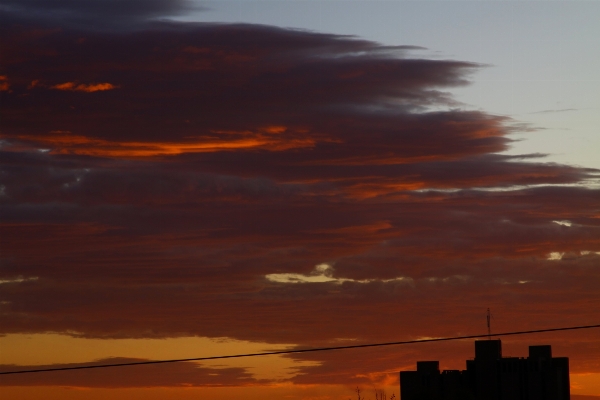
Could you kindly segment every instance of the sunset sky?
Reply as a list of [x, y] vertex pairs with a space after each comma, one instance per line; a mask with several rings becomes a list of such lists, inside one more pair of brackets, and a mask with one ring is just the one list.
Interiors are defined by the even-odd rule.
[[[336, 346], [486, 333], [486, 308], [492, 309], [492, 332], [600, 324], [600, 48], [600, 1], [372, 1], [0, 0], [0, 371], [222, 355], [325, 346]], [[439, 360], [443, 369], [462, 369], [473, 354], [473, 340], [217, 361], [0, 376], [2, 398], [27, 399], [349, 399], [358, 385], [369, 400], [378, 389], [398, 398], [398, 371], [414, 369], [416, 360]], [[526, 356], [529, 344], [552, 344], [554, 356], [569, 356], [573, 400], [600, 400], [600, 329], [502, 338], [505, 356]]]

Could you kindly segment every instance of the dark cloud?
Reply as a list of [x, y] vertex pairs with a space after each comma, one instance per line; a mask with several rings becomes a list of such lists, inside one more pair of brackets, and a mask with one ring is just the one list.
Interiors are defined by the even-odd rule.
[[[491, 154], [507, 149], [510, 139], [506, 136], [516, 129], [507, 119], [478, 112], [457, 110], [435, 111], [428, 108], [444, 106], [450, 100], [437, 89], [466, 83], [465, 77], [477, 64], [444, 60], [428, 60], [407, 56], [410, 46], [390, 47], [346, 37], [247, 25], [170, 25], [156, 25], [154, 30], [123, 34], [85, 34], [69, 31], [31, 34], [22, 28], [6, 28], [15, 40], [6, 46], [5, 72], [13, 92], [4, 94], [3, 118], [7, 143], [21, 150], [28, 148], [52, 151], [51, 155], [74, 155], [124, 159], [157, 158], [170, 160], [148, 167], [147, 177], [164, 168], [247, 178], [262, 177], [281, 183], [327, 182], [335, 190], [358, 196], [373, 196], [397, 190], [431, 187], [445, 188], [560, 183], [573, 183], [590, 176], [591, 172], [566, 166], [525, 163]], [[33, 119], [26, 116], [34, 111], [39, 116]]]
[[[507, 156], [500, 153], [511, 145], [510, 134], [525, 129], [508, 118], [462, 109], [446, 91], [463, 84], [479, 65], [462, 61], [422, 59], [411, 46], [390, 47], [350, 37], [249, 25], [152, 23], [137, 31], [50, 30], [25, 23], [3, 25], [2, 95], [1, 200], [0, 328], [2, 333], [64, 332], [87, 337], [168, 337], [191, 335], [306, 345], [330, 344], [341, 338], [373, 342], [480, 332], [485, 308], [493, 307], [501, 331], [588, 323], [599, 312], [600, 190], [587, 185], [599, 171], [545, 162], [542, 155]], [[376, 374], [399, 367], [394, 358], [381, 352], [359, 365], [349, 357], [313, 356], [323, 364], [302, 369], [296, 383], [344, 382], [366, 368]], [[555, 343], [588, 371], [600, 371], [586, 335], [572, 347], [558, 337]], [[132, 19], [152, 16], [168, 3], [155, 4]], [[443, 347], [454, 368], [464, 355]], [[201, 370], [190, 382], [200, 385], [212, 383]], [[427, 353], [407, 352], [405, 365]], [[103, 384], [82, 379], [87, 386], [118, 385], [119, 379]], [[229, 377], [245, 379], [245, 372], [231, 369]], [[330, 282], [288, 283], [318, 277]], [[181, 385], [168, 377], [160, 385]]]
[[0, 6], [0, 10], [4, 15], [4, 19], [10, 19], [22, 22], [32, 22], [50, 27], [74, 27], [87, 30], [102, 29], [129, 29], [153, 19], [176, 16], [192, 10], [201, 11], [203, 8], [187, 0], [50, 0], [3, 0]]
[[[502, 150], [509, 141], [502, 137], [501, 119], [477, 113], [448, 112], [419, 115], [407, 111], [446, 103], [448, 98], [436, 89], [466, 83], [464, 74], [478, 66], [472, 63], [397, 57], [394, 53], [403, 51], [402, 47], [394, 50], [369, 42], [344, 37], [256, 26], [174, 25], [157, 25], [154, 30], [125, 34], [88, 34], [68, 32], [49, 32], [31, 36], [28, 30], [10, 29], [6, 34], [14, 39], [2, 49], [5, 56], [4, 69], [15, 93], [6, 97], [3, 115], [7, 132], [15, 134], [26, 129], [28, 137], [19, 137], [39, 142], [43, 134], [45, 145], [61, 147], [64, 153], [89, 154], [89, 147], [95, 147], [94, 155], [174, 155], [184, 153], [204, 153], [222, 149], [275, 150], [316, 148], [316, 154], [309, 158], [304, 154], [300, 161], [305, 162], [352, 158], [351, 162], [384, 157], [393, 162], [419, 157], [452, 157], [465, 151], [471, 154]], [[93, 84], [112, 85], [118, 89], [88, 93], [48, 89]], [[23, 118], [19, 111], [44, 110], [35, 120]], [[451, 143], [439, 132], [449, 128], [456, 132]], [[354, 154], [362, 148], [371, 149], [371, 154]], [[404, 151], [399, 151], [399, 136], [403, 137]], [[365, 137], [365, 129], [370, 130], [370, 137]], [[126, 109], [129, 117], [121, 118]], [[88, 124], [91, 117], [97, 124]]]

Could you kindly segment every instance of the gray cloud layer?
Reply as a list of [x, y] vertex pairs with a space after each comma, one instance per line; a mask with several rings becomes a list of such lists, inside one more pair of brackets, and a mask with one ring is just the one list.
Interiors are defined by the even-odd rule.
[[187, 0], [52, 0], [1, 0], [0, 11], [20, 20], [25, 21], [34, 21], [38, 24], [49, 26], [74, 27], [85, 30], [106, 29], [131, 29], [136, 25], [143, 24], [154, 19], [176, 16], [192, 10], [202, 10], [203, 8]]

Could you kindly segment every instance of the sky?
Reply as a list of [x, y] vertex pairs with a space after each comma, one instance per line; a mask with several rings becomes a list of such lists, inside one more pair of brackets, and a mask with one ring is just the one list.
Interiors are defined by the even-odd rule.
[[[486, 309], [492, 310], [492, 333], [600, 323], [600, 131], [600, 50], [597, 45], [600, 3], [593, 1], [246, 1], [196, 2], [181, 0], [1, 0], [0, 15], [0, 371], [209, 356], [486, 333]], [[473, 354], [473, 341], [453, 342], [204, 362], [0, 376], [2, 392], [19, 399], [142, 399], [230, 398], [347, 399], [358, 386], [370, 400], [378, 389], [398, 397], [398, 371], [414, 369], [416, 360], [439, 360], [443, 369], [462, 369]], [[600, 400], [600, 341], [595, 330], [503, 337], [504, 355], [526, 356], [529, 344], [552, 344], [554, 355], [570, 357], [571, 391], [575, 400]]]

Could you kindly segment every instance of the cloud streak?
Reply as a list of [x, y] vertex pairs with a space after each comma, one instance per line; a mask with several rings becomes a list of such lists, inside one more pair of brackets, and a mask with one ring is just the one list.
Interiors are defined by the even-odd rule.
[[[206, 368], [194, 363], [173, 363], [159, 366], [155, 365], [135, 366], [133, 373], [123, 373], [122, 369], [112, 368], [88, 370], [61, 371], [39, 374], [5, 375], [0, 381], [0, 386], [49, 386], [101, 388], [172, 387], [217, 387], [265, 384], [269, 381], [255, 379], [246, 371], [242, 368]], [[26, 367], [11, 365], [0, 365], [0, 371], [8, 371], [46, 368], [79, 367], [108, 364], [147, 361], [142, 359], [122, 358], [115, 357], [99, 360], [92, 363], [64, 364], [54, 364], [47, 366]]]
[[70, 91], [80, 91], [84, 92], [91, 93], [99, 91], [112, 90], [119, 87], [109, 83], [78, 84], [74, 82], [64, 82], [66, 83], [57, 84], [50, 87], [52, 89]]
[[201, 11], [206, 9], [187, 0], [146, 0], [142, 2], [134, 0], [7, 0], [0, 7], [0, 12], [8, 15], [12, 18], [21, 21], [33, 22], [42, 26], [54, 26], [69, 27], [86, 30], [102, 31], [119, 30], [129, 30], [138, 28], [149, 21], [180, 15], [188, 11]]

